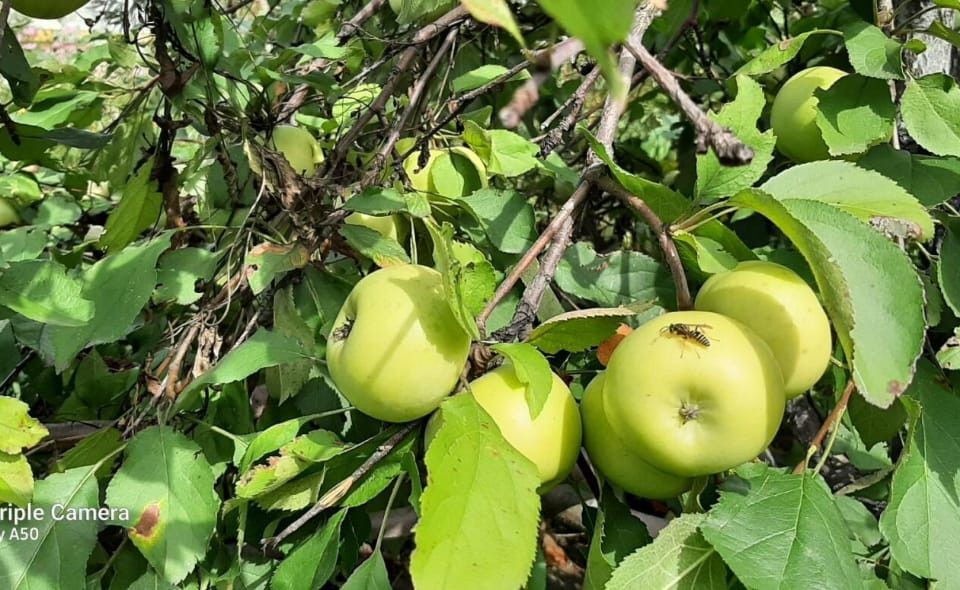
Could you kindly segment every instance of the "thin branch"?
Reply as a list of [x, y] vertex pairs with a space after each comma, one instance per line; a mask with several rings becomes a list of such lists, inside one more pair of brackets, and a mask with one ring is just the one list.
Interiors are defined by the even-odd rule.
[[793, 474], [800, 474], [806, 469], [808, 461], [820, 448], [826, 436], [833, 427], [839, 427], [839, 421], [846, 409], [853, 393], [857, 389], [854, 382], [851, 378], [848, 382], [838, 402], [821, 426], [811, 443], [805, 459], [794, 468]]
[[371, 0], [349, 20], [342, 25], [339, 30], [337, 36], [341, 44], [357, 33], [365, 22], [377, 12], [388, 0]]
[[[573, 216], [565, 216], [562, 221], [548, 249], [544, 255], [537, 273], [534, 278], [527, 286], [513, 316], [513, 322], [508, 327], [497, 334], [497, 339], [505, 341], [520, 340], [525, 340], [532, 328], [537, 316], [537, 311], [562, 257], [569, 244], [574, 227]], [[582, 183], [586, 188], [586, 193], [589, 193], [590, 183]]]
[[535, 69], [530, 78], [516, 90], [510, 102], [500, 110], [499, 117], [502, 124], [509, 129], [516, 128], [526, 114], [539, 100], [539, 88], [550, 76], [551, 72], [557, 69], [563, 64], [576, 58], [584, 49], [583, 43], [574, 37], [556, 44], [548, 50], [537, 54], [533, 62]]
[[597, 180], [597, 185], [607, 192], [616, 197], [635, 210], [656, 235], [666, 263], [671, 273], [677, 293], [677, 309], [682, 310], [689, 310], [693, 308], [693, 302], [688, 283], [676, 245], [670, 233], [669, 228], [645, 202], [622, 187], [619, 183], [608, 177], [602, 177]]
[[[564, 204], [538, 239], [508, 275], [476, 320], [480, 333], [485, 333], [486, 323], [493, 310], [509, 293], [543, 250], [553, 241], [561, 244], [551, 249], [549, 259], [545, 257], [536, 277], [527, 288], [510, 325], [503, 335], [507, 337], [515, 337], [525, 332], [528, 326], [534, 321], [547, 285], [552, 280], [556, 265], [551, 268], [548, 263], [562, 255], [562, 250], [569, 241], [574, 225], [568, 222], [574, 212], [586, 199], [589, 194], [592, 182], [601, 169], [601, 161], [591, 149], [588, 157], [587, 168], [583, 175], [579, 186]], [[609, 149], [612, 145], [621, 116], [626, 106], [626, 95], [622, 97], [608, 96], [597, 138]], [[637, 9], [632, 29], [628, 41], [640, 43], [647, 29], [661, 9], [654, 3], [646, 3]], [[619, 72], [624, 80], [629, 80], [632, 76], [636, 60], [625, 47], [620, 53]]]
[[412, 432], [418, 427], [419, 423], [413, 422], [402, 426], [382, 444], [376, 449], [374, 453], [349, 476], [332, 488], [312, 507], [277, 535], [263, 540], [263, 546], [268, 549], [274, 549], [283, 541], [325, 510], [334, 506], [350, 492], [354, 485], [364, 478], [377, 464], [385, 458]]
[[564, 223], [587, 197], [590, 189], [590, 182], [585, 180], [578, 187], [561, 208], [535, 242], [513, 268], [510, 273], [500, 285], [492, 298], [476, 320], [481, 333], [485, 332], [486, 323], [495, 308], [510, 292], [543, 250], [547, 247]]
[[625, 45], [652, 77], [694, 125], [697, 132], [697, 153], [706, 153], [708, 147], [713, 149], [721, 163], [728, 165], [742, 165], [750, 163], [754, 156], [754, 151], [737, 138], [733, 132], [710, 119], [702, 109], [682, 90], [676, 77], [666, 68], [640, 43], [629, 42]]
[[[356, 33], [365, 22], [382, 7], [386, 0], [371, 0], [368, 4], [349, 20], [342, 25], [337, 34], [338, 39], [341, 43], [347, 40]], [[304, 103], [311, 89], [311, 85], [303, 83], [297, 86], [290, 98], [283, 104], [278, 114], [278, 121], [289, 120]], [[331, 61], [322, 58], [310, 62], [301, 69], [301, 74], [306, 75], [326, 67]]]
[[433, 22], [420, 29], [413, 39], [411, 46], [402, 52], [388, 79], [383, 85], [380, 93], [367, 109], [360, 115], [347, 132], [337, 143], [325, 169], [329, 171], [334, 170], [341, 164], [347, 153], [364, 129], [374, 116], [382, 114], [387, 103], [396, 90], [403, 75], [413, 63], [419, 51], [419, 46], [466, 18], [469, 14], [463, 6], [458, 6]]
[[556, 149], [562, 141], [564, 136], [574, 125], [579, 118], [588, 94], [593, 88], [600, 76], [601, 72], [599, 66], [595, 66], [587, 75], [576, 90], [558, 110], [543, 122], [543, 127], [548, 128], [556, 118], [565, 110], [569, 109], [565, 117], [540, 140], [541, 151], [541, 157], [546, 157]]
[[454, 98], [447, 102], [448, 113], [437, 122], [424, 134], [420, 137], [416, 143], [398, 158], [401, 162], [409, 155], [417, 152], [436, 134], [461, 114], [464, 110], [473, 100], [500, 88], [544, 55], [549, 55], [553, 50], [553, 46], [539, 51], [531, 58], [515, 65], [499, 76], [479, 87]]
[[393, 127], [389, 136], [375, 157], [370, 169], [363, 180], [362, 185], [366, 186], [374, 182], [378, 179], [389, 156], [404, 130], [408, 126], [428, 88], [431, 80], [438, 67], [447, 55], [458, 33], [458, 29], [454, 28], [448, 34], [423, 73], [414, 85], [409, 98], [409, 103], [398, 121]]

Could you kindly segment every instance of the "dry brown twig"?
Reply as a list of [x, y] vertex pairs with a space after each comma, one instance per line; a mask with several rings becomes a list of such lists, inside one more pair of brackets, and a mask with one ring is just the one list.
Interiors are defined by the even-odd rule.
[[575, 38], [570, 38], [555, 45], [548, 49], [537, 53], [531, 61], [534, 70], [530, 78], [516, 90], [510, 102], [498, 112], [501, 123], [508, 129], [516, 128], [520, 123], [525, 115], [539, 100], [539, 88], [549, 78], [551, 73], [563, 64], [576, 58], [584, 49], [583, 43]]
[[693, 124], [697, 132], [697, 153], [706, 153], [709, 147], [713, 149], [721, 163], [728, 165], [742, 165], [750, 163], [754, 156], [754, 150], [745, 144], [731, 131], [715, 122], [684, 92], [675, 76], [665, 67], [639, 42], [630, 39], [625, 46]]
[[[590, 188], [602, 168], [602, 162], [592, 150], [588, 154], [587, 167], [579, 187], [564, 204], [540, 237], [511, 272], [476, 321], [481, 332], [485, 334], [486, 322], [495, 307], [514, 287], [526, 270], [549, 243], [551, 248], [546, 254], [535, 278], [525, 290], [511, 324], [498, 335], [505, 339], [515, 339], [527, 333], [535, 319], [535, 314], [550, 283], [573, 231], [573, 223], [567, 221], [586, 199], [590, 192]], [[621, 96], [608, 95], [597, 134], [598, 139], [610, 152], [620, 119], [626, 107], [626, 92]], [[628, 42], [642, 43], [643, 35], [661, 9], [656, 4], [648, 3], [638, 7]], [[625, 48], [620, 52], [619, 71], [624, 80], [631, 79], [635, 65], [635, 57]]]

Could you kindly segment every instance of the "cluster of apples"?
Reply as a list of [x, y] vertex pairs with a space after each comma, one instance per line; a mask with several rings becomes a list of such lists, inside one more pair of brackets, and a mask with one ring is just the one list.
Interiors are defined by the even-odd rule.
[[[346, 300], [333, 325], [326, 352], [327, 367], [333, 380], [346, 399], [363, 413], [387, 422], [406, 422], [429, 415], [455, 389], [468, 357], [472, 340], [454, 318], [445, 298], [440, 274], [431, 268], [412, 264], [392, 266], [378, 270], [361, 279]], [[537, 466], [544, 490], [564, 479], [573, 467], [581, 442], [581, 425], [577, 404], [567, 385], [556, 375], [544, 406], [535, 418], [531, 417], [524, 386], [509, 362], [469, 383], [469, 392], [497, 424], [505, 439]], [[437, 427], [437, 420], [431, 420], [426, 439], [430, 440]]]
[[[660, 499], [674, 497], [688, 489], [695, 477], [720, 472], [755, 458], [768, 446], [780, 426], [786, 401], [808, 390], [824, 373], [830, 361], [831, 337], [829, 321], [813, 290], [793, 271], [771, 262], [752, 261], [710, 278], [702, 287], [693, 311], [667, 313], [649, 321], [625, 338], [614, 351], [605, 370], [588, 385], [579, 408], [569, 388], [557, 374], [542, 411], [532, 418], [523, 383], [509, 362], [469, 383], [469, 392], [497, 424], [505, 439], [538, 467], [542, 491], [550, 488], [570, 474], [582, 442], [594, 465], [609, 482], [637, 496]], [[406, 422], [429, 415], [455, 389], [470, 351], [470, 338], [454, 318], [446, 302], [439, 272], [412, 263], [374, 271], [356, 284], [333, 324], [326, 356], [331, 377], [345, 397], [360, 411], [387, 422]], [[434, 417], [427, 428], [428, 442], [438, 426]]]
[[613, 352], [605, 372], [599, 375], [587, 386], [581, 406], [584, 426], [585, 446], [594, 466], [612, 483], [637, 496], [659, 499], [671, 498], [688, 489], [695, 477], [721, 472], [754, 458], [765, 450], [780, 427], [786, 401], [808, 390], [826, 371], [832, 350], [829, 321], [813, 290], [795, 272], [772, 262], [750, 261], [708, 279], [697, 296], [694, 311], [667, 313], [646, 323], [626, 337]]

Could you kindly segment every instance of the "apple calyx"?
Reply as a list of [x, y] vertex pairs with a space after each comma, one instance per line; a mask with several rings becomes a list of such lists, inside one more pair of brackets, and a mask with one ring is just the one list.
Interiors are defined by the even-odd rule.
[[680, 416], [683, 424], [699, 419], [700, 415], [700, 407], [696, 404], [689, 404], [686, 402], [682, 402], [679, 411]]

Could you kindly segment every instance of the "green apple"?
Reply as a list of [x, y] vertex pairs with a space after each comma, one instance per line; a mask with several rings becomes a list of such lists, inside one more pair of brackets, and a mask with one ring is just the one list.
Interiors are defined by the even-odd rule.
[[391, 422], [403, 422], [416, 419], [433, 411], [454, 388], [464, 367], [470, 349], [471, 339], [454, 317], [445, 296], [440, 273], [430, 268], [418, 265], [398, 265], [375, 271], [358, 282], [344, 303], [335, 321], [327, 343], [326, 360], [331, 377], [341, 392], [358, 410], [375, 418]]
[[404, 162], [404, 169], [410, 181], [411, 187], [417, 191], [444, 196], [450, 198], [457, 198], [468, 195], [481, 188], [488, 186], [487, 172], [484, 163], [474, 151], [464, 146], [458, 146], [450, 148], [430, 150], [426, 166], [419, 166], [419, 153], [410, 154]]
[[0, 228], [18, 224], [20, 220], [19, 216], [14, 206], [7, 199], [0, 198]]
[[12, 0], [11, 7], [18, 12], [26, 16], [38, 19], [58, 19], [74, 12], [87, 4], [90, 0]]
[[430, 150], [427, 160], [423, 166], [420, 165], [420, 151], [411, 154], [404, 160], [403, 167], [413, 189], [420, 192], [431, 192], [430, 169], [432, 164], [440, 153], [438, 150]]
[[272, 139], [274, 148], [282, 154], [297, 174], [309, 176], [315, 173], [318, 164], [323, 162], [324, 156], [320, 145], [310, 132], [303, 128], [286, 125], [280, 125], [273, 130]]
[[771, 113], [771, 127], [777, 139], [776, 145], [779, 151], [796, 162], [800, 163], [829, 158], [829, 152], [816, 121], [818, 100], [814, 93], [819, 89], [827, 89], [847, 73], [841, 70], [820, 66], [806, 69], [793, 76], [783, 84], [774, 101]]
[[692, 477], [724, 471], [754, 458], [766, 448], [776, 433], [784, 413], [785, 397], [782, 375], [772, 352], [760, 337], [740, 322], [716, 313], [696, 311], [666, 313], [642, 325], [619, 344], [609, 360], [603, 398], [606, 414], [614, 430], [631, 449], [659, 469], [682, 476]]
[[475, 191], [488, 185], [485, 165], [476, 153], [464, 146], [458, 146], [452, 148], [441, 150], [432, 164], [430, 170], [430, 192], [450, 198], [457, 198], [469, 195]]
[[826, 314], [810, 286], [792, 270], [775, 263], [759, 261], [740, 262], [733, 270], [713, 275], [701, 288], [695, 303], [695, 309], [723, 314], [748, 326], [767, 343], [777, 360], [784, 378], [785, 390], [788, 399], [802, 394], [815, 384], [827, 369], [831, 356], [832, 346], [830, 325]]
[[675, 497], [688, 490], [692, 483], [692, 479], [671, 474], [656, 468], [635, 452], [613, 431], [605, 411], [603, 399], [603, 389], [605, 376], [602, 372], [590, 382], [585, 391], [580, 405], [583, 427], [584, 446], [594, 467], [612, 484], [636, 496], [654, 499], [667, 499]]
[[479, 404], [494, 420], [506, 440], [515, 448], [537, 466], [541, 483], [541, 491], [545, 491], [565, 479], [576, 461], [581, 443], [581, 423], [576, 402], [567, 386], [558, 376], [553, 375], [553, 384], [544, 406], [535, 419], [531, 419], [529, 406], [526, 399], [526, 385], [519, 380], [512, 365], [506, 364], [469, 383], [469, 390]]
[[401, 242], [401, 234], [397, 219], [395, 215], [381, 216], [376, 216], [358, 212], [354, 212], [345, 218], [344, 222], [348, 224], [363, 226], [378, 232], [383, 236], [398, 242]]

